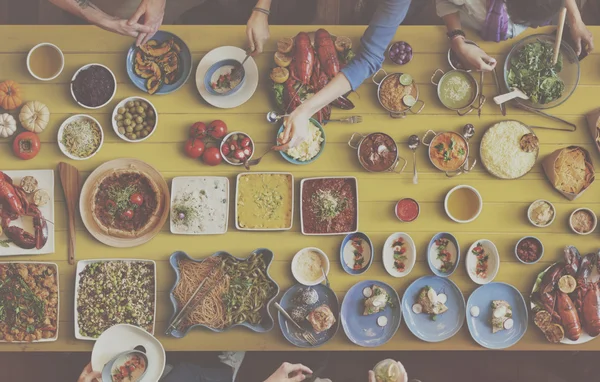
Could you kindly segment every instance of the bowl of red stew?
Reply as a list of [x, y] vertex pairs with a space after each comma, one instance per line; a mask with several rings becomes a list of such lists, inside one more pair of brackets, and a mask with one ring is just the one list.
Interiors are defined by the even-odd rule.
[[544, 248], [541, 241], [535, 237], [530, 236], [526, 236], [518, 241], [515, 247], [515, 254], [518, 260], [525, 264], [534, 264], [538, 262], [542, 257], [544, 252]]
[[408, 198], [403, 198], [396, 203], [395, 210], [396, 217], [402, 222], [411, 222], [417, 219], [420, 213], [420, 207], [418, 203], [414, 199]]
[[207, 91], [213, 95], [220, 96], [232, 95], [240, 89], [245, 80], [245, 76], [242, 76], [240, 80], [235, 80], [232, 75], [233, 69], [241, 63], [234, 59], [226, 59], [217, 62], [210, 67], [207, 72], [204, 79], [204, 84]]
[[[365, 136], [359, 133], [353, 133], [348, 143], [349, 146], [357, 151], [359, 162], [364, 169], [370, 172], [392, 172], [401, 173], [406, 166], [407, 162], [405, 159], [399, 156], [397, 144], [392, 137], [384, 133], [379, 132], [369, 134]], [[404, 163], [398, 171], [397, 168], [401, 161]]]

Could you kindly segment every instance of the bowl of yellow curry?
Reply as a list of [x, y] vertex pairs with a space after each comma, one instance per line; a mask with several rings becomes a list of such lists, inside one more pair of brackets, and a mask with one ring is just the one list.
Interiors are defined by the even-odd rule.
[[431, 162], [438, 170], [445, 172], [448, 177], [455, 176], [471, 170], [475, 164], [474, 160], [469, 168], [469, 149], [468, 140], [470, 136], [463, 135], [452, 131], [438, 133], [432, 130], [428, 130], [423, 137], [422, 141], [424, 145], [428, 147], [428, 155]]

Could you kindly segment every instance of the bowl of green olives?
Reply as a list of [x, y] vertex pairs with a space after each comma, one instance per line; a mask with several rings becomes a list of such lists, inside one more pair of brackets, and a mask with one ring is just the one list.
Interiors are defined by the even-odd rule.
[[153, 134], [156, 129], [158, 121], [158, 114], [155, 107], [147, 99], [140, 97], [129, 97], [118, 103], [113, 112], [112, 119], [112, 125], [115, 132], [120, 138], [126, 141], [135, 143], [143, 141], [147, 139]]

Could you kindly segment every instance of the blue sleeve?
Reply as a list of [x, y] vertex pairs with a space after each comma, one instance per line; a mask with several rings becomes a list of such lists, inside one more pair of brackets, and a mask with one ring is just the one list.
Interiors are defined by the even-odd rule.
[[386, 49], [394, 36], [398, 27], [404, 19], [410, 6], [411, 0], [383, 0], [378, 6], [374, 15], [369, 25], [361, 39], [361, 49], [354, 59], [346, 67], [341, 70], [350, 83], [353, 90], [355, 90], [362, 84], [364, 80], [375, 74], [382, 66]]

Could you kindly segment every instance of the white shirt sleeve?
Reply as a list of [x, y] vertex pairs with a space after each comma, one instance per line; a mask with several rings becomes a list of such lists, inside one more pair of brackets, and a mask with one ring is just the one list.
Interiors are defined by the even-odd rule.
[[447, 0], [436, 0], [436, 12], [438, 16], [440, 18], [445, 16], [449, 14], [456, 13], [460, 11], [460, 7], [451, 1]]

